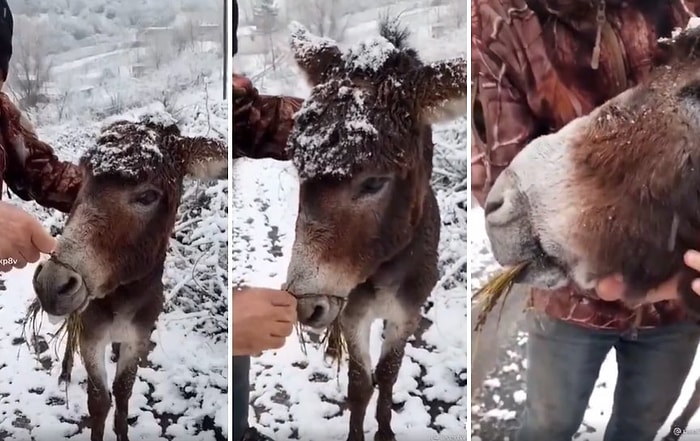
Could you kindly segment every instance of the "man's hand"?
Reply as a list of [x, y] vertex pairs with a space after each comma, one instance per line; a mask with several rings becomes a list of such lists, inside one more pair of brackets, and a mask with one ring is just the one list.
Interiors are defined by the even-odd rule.
[[261, 288], [246, 288], [234, 293], [232, 298], [233, 322], [233, 355], [256, 355], [265, 350], [280, 348], [284, 345], [286, 338], [290, 335], [297, 320], [296, 309], [296, 298], [284, 291]]
[[50, 254], [56, 246], [56, 239], [51, 236], [36, 219], [22, 210], [8, 203], [0, 202], [0, 249], [0, 272], [6, 272], [14, 268], [23, 268], [28, 263], [34, 263], [40, 259], [41, 253]]
[[[598, 295], [602, 300], [611, 301], [621, 300], [626, 287], [620, 275], [614, 275], [599, 280], [596, 289]], [[666, 300], [676, 300], [679, 298], [678, 293], [678, 286], [679, 276], [676, 275], [647, 294], [644, 303], [654, 303]], [[691, 250], [684, 255], [685, 264], [699, 272], [700, 270], [700, 252]], [[700, 279], [696, 279], [692, 284], [692, 288], [696, 294], [700, 295]]]

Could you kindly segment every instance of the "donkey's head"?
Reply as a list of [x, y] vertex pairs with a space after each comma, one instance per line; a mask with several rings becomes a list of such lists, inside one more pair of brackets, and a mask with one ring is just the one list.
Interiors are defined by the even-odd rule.
[[34, 275], [34, 287], [43, 309], [50, 315], [63, 316], [84, 309], [92, 299], [104, 298], [114, 292], [118, 287], [140, 281], [160, 281], [169, 239], [174, 225], [184, 177], [188, 175], [203, 179], [225, 179], [227, 172], [227, 152], [224, 144], [208, 139], [183, 137], [174, 123], [164, 118], [145, 115], [137, 122], [121, 121], [110, 124], [102, 131], [95, 146], [87, 151], [80, 162], [83, 173], [83, 182], [55, 252], [49, 260], [39, 265]]
[[700, 246], [700, 57], [696, 50], [700, 45], [700, 29], [683, 33], [665, 49], [667, 66], [659, 67], [648, 80], [614, 98], [588, 115], [572, 122], [555, 134], [541, 137], [530, 143], [498, 178], [488, 196], [485, 206], [487, 230], [495, 257], [503, 265], [531, 262], [519, 281], [545, 288], [558, 288], [572, 281], [581, 288], [592, 289], [597, 279], [620, 271], [630, 287], [627, 297], [633, 301], [682, 267], [682, 255], [685, 249]]
[[380, 37], [368, 40], [343, 53], [334, 41], [313, 36], [298, 24], [294, 26], [291, 43], [296, 61], [313, 87], [310, 96], [296, 116], [288, 147], [300, 177], [300, 197], [295, 241], [287, 278], [287, 289], [300, 296], [298, 315], [300, 322], [315, 327], [325, 327], [337, 316], [343, 298], [408, 245], [422, 216], [424, 201], [429, 191], [433, 148], [430, 124], [450, 120], [466, 112], [466, 61], [459, 59], [424, 65], [414, 50], [405, 47], [406, 32], [398, 29], [395, 23], [383, 22]]

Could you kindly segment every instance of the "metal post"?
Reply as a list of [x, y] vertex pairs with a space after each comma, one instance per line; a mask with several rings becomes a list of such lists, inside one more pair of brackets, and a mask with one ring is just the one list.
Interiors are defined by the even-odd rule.
[[223, 69], [223, 99], [226, 100], [227, 99], [227, 95], [228, 61], [229, 54], [228, 53], [228, 21], [229, 23], [228, 14], [228, 4], [229, 0], [223, 0], [224, 4], [224, 8], [223, 27], [224, 31], [223, 34], [224, 38], [223, 45], [224, 62]]

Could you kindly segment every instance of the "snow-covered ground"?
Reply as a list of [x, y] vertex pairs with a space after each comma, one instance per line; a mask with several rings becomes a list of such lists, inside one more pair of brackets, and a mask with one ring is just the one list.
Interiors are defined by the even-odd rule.
[[[504, 441], [513, 440], [526, 396], [524, 377], [527, 362], [525, 354], [525, 346], [527, 342], [527, 333], [519, 332], [503, 349], [503, 354], [497, 367], [485, 384], [485, 391], [481, 396], [472, 398], [471, 423], [472, 441]], [[617, 375], [617, 365], [614, 349], [608, 355], [602, 366], [581, 426], [575, 439], [579, 441], [601, 441], [605, 427], [610, 417]], [[483, 209], [471, 209], [469, 215], [469, 241], [470, 267], [473, 281], [472, 290], [478, 289], [485, 281], [489, 274], [499, 267], [492, 255], [484, 228]], [[694, 388], [695, 382], [700, 376], [700, 353], [699, 353], [669, 419], [660, 430], [657, 440], [666, 435], [670, 429], [671, 422], [680, 414]], [[681, 440], [694, 441], [700, 440], [700, 414], [691, 423]]]
[[[227, 439], [228, 350], [227, 333], [227, 221], [228, 203], [227, 180], [209, 184], [187, 180], [177, 223], [166, 262], [166, 312], [161, 315], [152, 338], [154, 345], [146, 368], [140, 368], [130, 403], [131, 440], [217, 441]], [[0, 439], [50, 441], [59, 439], [88, 440], [87, 419], [86, 373], [78, 359], [73, 372], [73, 382], [66, 391], [58, 385], [60, 362], [49, 339], [56, 328], [45, 320], [38, 341], [30, 342], [31, 350], [22, 338], [22, 322], [28, 305], [34, 296], [31, 286], [34, 265], [23, 270], [0, 275], [4, 287], [0, 295]], [[220, 79], [213, 75], [184, 91], [172, 91], [173, 104], [179, 111], [177, 117], [184, 135], [201, 135], [223, 139], [227, 131], [227, 104], [223, 99]], [[96, 119], [71, 118], [69, 114], [64, 123], [53, 125], [38, 125], [40, 138], [56, 148], [60, 158], [75, 161], [94, 139], [102, 123]], [[33, 213], [55, 232], [60, 232], [65, 216], [3, 194], [4, 199]], [[108, 418], [105, 440], [114, 440], [111, 413]], [[144, 108], [162, 109], [162, 103], [152, 103], [145, 97]], [[110, 362], [107, 366], [111, 384], [116, 364]], [[60, 346], [57, 354], [64, 354]]]

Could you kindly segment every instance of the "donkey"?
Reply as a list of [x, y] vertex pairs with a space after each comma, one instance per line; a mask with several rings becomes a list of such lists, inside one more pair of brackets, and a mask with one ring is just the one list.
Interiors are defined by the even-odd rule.
[[578, 118], [556, 133], [538, 138], [525, 147], [495, 181], [485, 204], [486, 228], [496, 260], [502, 265], [530, 262], [518, 281], [544, 288], [558, 288], [572, 280], [580, 289], [592, 289], [599, 278], [620, 272], [629, 288], [623, 297], [632, 305], [638, 304], [647, 292], [680, 271], [680, 295], [690, 312], [700, 316], [700, 298], [691, 291], [691, 280], [700, 275], [682, 264], [685, 250], [700, 248], [700, 64], [700, 29], [695, 28], [663, 43], [662, 66], [655, 69], [646, 81], [610, 100], [586, 116]]
[[[137, 121], [117, 121], [105, 127], [94, 145], [80, 160], [83, 182], [55, 251], [48, 260], [40, 264], [35, 271], [33, 285], [43, 310], [52, 316], [63, 317], [77, 313], [82, 324], [79, 339], [79, 350], [88, 374], [88, 408], [91, 419], [91, 441], [103, 441], [106, 418], [111, 406], [111, 395], [108, 388], [105, 360], [106, 345], [118, 342], [117, 370], [112, 389], [115, 399], [114, 431], [119, 441], [128, 441], [128, 405], [140, 360], [148, 354], [151, 334], [164, 303], [162, 278], [166, 253], [175, 221], [185, 175], [205, 180], [227, 179], [227, 151], [225, 143], [200, 137], [183, 137], [174, 123], [165, 118], [146, 114]], [[70, 367], [64, 359], [63, 378], [70, 378]]]
[[[375, 441], [394, 441], [395, 437], [391, 427], [392, 392], [402, 361], [407, 340], [417, 329], [421, 316], [421, 308], [437, 281], [437, 251], [440, 227], [439, 209], [430, 183], [433, 151], [431, 124], [452, 120], [466, 112], [467, 75], [466, 60], [461, 58], [424, 65], [413, 48], [406, 47], [407, 30], [399, 28], [396, 21], [385, 19], [380, 24], [380, 37], [368, 40], [342, 53], [335, 41], [314, 36], [296, 23], [292, 25], [291, 46], [296, 61], [312, 86], [310, 96], [297, 114], [287, 148], [301, 180], [296, 233], [285, 288], [298, 298], [298, 319], [304, 325], [322, 330], [337, 319], [349, 352], [348, 402], [350, 411], [349, 441], [364, 441], [363, 424], [374, 383], [379, 390], [376, 417], [379, 425]], [[369, 350], [371, 323], [376, 319], [385, 319], [385, 337], [380, 358], [373, 376]]]

